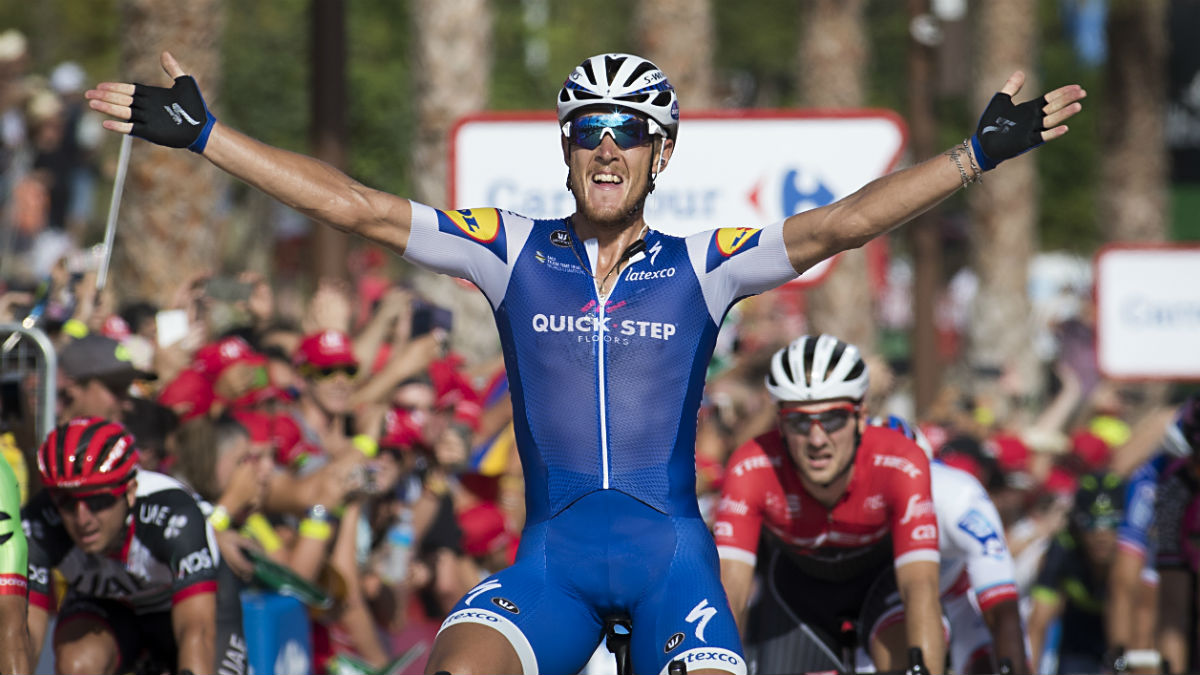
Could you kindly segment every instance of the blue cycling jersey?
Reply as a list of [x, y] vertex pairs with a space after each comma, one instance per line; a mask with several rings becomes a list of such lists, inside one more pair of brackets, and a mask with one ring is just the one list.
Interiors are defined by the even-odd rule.
[[527, 521], [531, 524], [550, 518], [583, 496], [598, 489], [617, 489], [668, 515], [697, 516], [694, 453], [696, 418], [706, 370], [723, 315], [737, 299], [771, 288], [797, 276], [786, 256], [781, 223], [762, 229], [726, 228], [682, 238], [648, 230], [645, 243], [601, 299], [592, 275], [597, 253], [596, 241], [581, 242], [568, 219], [534, 220], [494, 208], [444, 212], [414, 203], [413, 223], [405, 258], [423, 266], [469, 280], [481, 289], [493, 307], [511, 387], [516, 437], [526, 479]]

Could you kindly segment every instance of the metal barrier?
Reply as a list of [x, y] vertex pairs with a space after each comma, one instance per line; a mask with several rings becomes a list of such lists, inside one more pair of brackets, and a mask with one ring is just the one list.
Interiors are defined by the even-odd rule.
[[[4, 397], [3, 406], [16, 405], [23, 415], [34, 414], [36, 442], [40, 443], [55, 426], [57, 381], [57, 357], [53, 344], [43, 331], [35, 327], [26, 327], [19, 323], [0, 323], [0, 384]], [[29, 393], [33, 394], [33, 412], [24, 409]], [[6, 416], [10, 411], [4, 410]]]

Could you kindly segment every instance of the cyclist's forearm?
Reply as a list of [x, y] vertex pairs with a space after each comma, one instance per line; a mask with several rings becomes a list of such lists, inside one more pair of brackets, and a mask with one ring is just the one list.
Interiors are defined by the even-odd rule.
[[985, 610], [983, 614], [993, 640], [994, 650], [997, 662], [1006, 659], [1012, 664], [1013, 674], [1022, 675], [1029, 672], [1028, 659], [1025, 652], [1024, 633], [1021, 622], [1017, 600], [1007, 600], [999, 602]]
[[411, 220], [411, 208], [407, 201], [367, 188], [334, 167], [317, 159], [268, 145], [217, 122], [203, 155], [218, 167], [309, 217], [342, 230], [362, 235], [403, 250]]
[[[0, 674], [21, 673], [29, 673], [33, 671], [32, 652], [25, 624], [25, 603], [23, 597], [12, 596], [10, 601], [0, 602], [0, 624], [3, 628], [0, 632]], [[5, 597], [0, 599], [9, 600], [10, 598]]]

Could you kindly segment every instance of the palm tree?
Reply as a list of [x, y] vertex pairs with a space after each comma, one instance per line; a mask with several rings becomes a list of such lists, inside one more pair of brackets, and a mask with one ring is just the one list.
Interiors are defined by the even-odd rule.
[[[864, 16], [865, 0], [807, 0], [802, 3], [802, 29], [797, 66], [800, 94], [805, 105], [816, 107], [860, 107], [865, 103], [866, 69], [870, 54]], [[827, 332], [857, 345], [866, 353], [873, 353], [876, 342], [875, 316], [869, 281], [866, 256], [862, 248], [841, 253], [832, 271], [821, 284], [809, 292], [811, 332]]]
[[1105, 150], [1102, 154], [1100, 220], [1110, 241], [1162, 241], [1166, 238], [1168, 200], [1167, 196], [1168, 160], [1164, 132], [1167, 62], [1166, 0], [1114, 0], [1109, 4], [1108, 27], [1109, 52], [1105, 71], [1106, 85], [1101, 122], [1101, 143]]
[[[415, 92], [419, 123], [413, 149], [414, 198], [435, 207], [484, 205], [447, 205], [448, 167], [448, 146], [453, 125], [462, 116], [484, 110], [488, 101], [492, 60], [492, 12], [489, 0], [413, 0], [415, 52]], [[484, 326], [491, 324], [490, 308], [481, 294], [447, 277], [426, 272], [416, 272], [413, 279], [415, 287], [429, 299], [452, 310], [459, 325]], [[451, 337], [454, 347], [469, 357], [478, 358], [497, 353], [497, 339], [491, 330], [454, 331]]]
[[652, 61], [667, 74], [677, 91], [685, 111], [710, 107], [714, 104], [713, 83], [714, 28], [712, 7], [710, 0], [644, 0], [636, 5], [634, 20], [641, 55]]
[[[215, 206], [228, 183], [224, 175], [198, 156], [134, 140], [110, 272], [118, 297], [145, 298], [164, 304], [182, 279], [214, 266], [216, 261]], [[160, 84], [166, 81], [160, 63], [159, 53], [169, 49], [199, 82], [210, 105], [220, 108], [220, 44], [223, 31], [222, 0], [197, 0], [189, 3], [172, 0], [125, 0], [120, 4], [123, 38], [120, 59], [122, 80]]]
[[[1016, 375], [1026, 394], [1038, 391], [1038, 364], [1033, 350], [1029, 303], [1026, 290], [1028, 269], [1034, 246], [1035, 224], [1038, 218], [1036, 168], [1030, 156], [1011, 160], [1000, 170], [989, 174], [984, 184], [973, 186], [968, 194], [971, 221], [972, 267], [978, 277], [978, 287], [968, 331], [968, 359], [971, 366], [1004, 369]], [[1036, 0], [985, 0], [972, 4], [977, 32], [975, 43], [976, 75], [972, 109], [982, 110], [1011, 73], [1020, 68], [1027, 76], [1023, 91], [1014, 99], [1021, 102], [1041, 90], [1034, 76], [1036, 40]], [[984, 388], [988, 382], [978, 382]]]

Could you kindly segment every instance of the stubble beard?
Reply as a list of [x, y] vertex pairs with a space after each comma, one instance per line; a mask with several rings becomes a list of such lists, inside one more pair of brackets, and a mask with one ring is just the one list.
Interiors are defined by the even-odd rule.
[[575, 199], [576, 205], [576, 212], [580, 214], [590, 223], [596, 227], [602, 229], [622, 230], [636, 223], [643, 214], [646, 200], [654, 188], [653, 180], [648, 180], [643, 187], [640, 195], [626, 208], [604, 213], [593, 208], [585, 199], [585, 192], [575, 186], [573, 172], [568, 172], [567, 184]]

